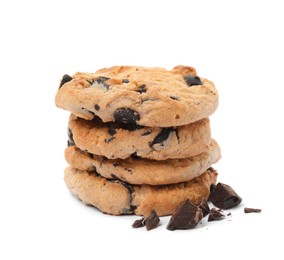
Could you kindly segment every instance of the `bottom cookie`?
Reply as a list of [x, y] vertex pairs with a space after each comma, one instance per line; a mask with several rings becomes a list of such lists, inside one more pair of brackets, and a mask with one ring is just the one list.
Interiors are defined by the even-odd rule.
[[190, 181], [177, 184], [160, 185], [156, 186], [146, 185], [131, 185], [118, 180], [108, 180], [102, 177], [95, 172], [81, 171], [71, 167], [65, 168], [65, 174], [64, 179], [66, 184], [70, 191], [86, 204], [94, 206], [103, 212], [114, 215], [129, 214], [143, 215], [146, 216], [154, 209], [159, 216], [170, 215], [177, 209], [177, 207], [187, 199], [189, 199], [193, 204], [198, 205], [203, 198], [207, 199], [210, 192], [210, 186], [216, 183], [217, 173], [213, 168], [210, 168], [200, 176], [195, 178]]

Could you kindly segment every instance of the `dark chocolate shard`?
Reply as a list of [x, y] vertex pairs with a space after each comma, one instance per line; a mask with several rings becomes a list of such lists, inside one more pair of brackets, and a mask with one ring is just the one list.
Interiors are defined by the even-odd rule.
[[147, 231], [151, 230], [158, 227], [160, 220], [160, 219], [155, 210], [152, 210], [150, 214], [146, 219], [145, 217], [145, 223]]
[[251, 208], [249, 208], [245, 207], [244, 209], [244, 213], [260, 213], [261, 211], [261, 209]]
[[97, 104], [96, 103], [94, 107], [96, 111], [99, 111], [100, 110], [100, 106]]
[[129, 80], [127, 79], [122, 79], [122, 83], [129, 83]]
[[145, 218], [140, 218], [142, 219], [135, 220], [133, 224], [132, 225], [133, 228], [139, 228], [145, 226]]
[[203, 198], [199, 206], [198, 206], [202, 211], [202, 212], [204, 218], [209, 213], [210, 209], [206, 199]]
[[174, 129], [170, 127], [171, 128], [163, 128], [160, 132], [149, 145], [151, 146], [149, 147], [151, 147], [156, 144], [158, 143], [162, 143], [163, 141], [167, 140], [170, 134], [170, 132], [174, 130]]
[[214, 204], [213, 205], [221, 209], [227, 209], [232, 208], [240, 204], [242, 200], [242, 199], [230, 186], [219, 182], [216, 186], [211, 192], [209, 196], [208, 201], [210, 201]]
[[186, 76], [185, 74], [184, 79], [188, 86], [201, 85], [202, 85], [202, 83], [199, 77], [197, 76], [193, 76], [189, 74], [187, 75]]
[[136, 152], [135, 151], [132, 155], [131, 153], [131, 158], [134, 160], [141, 160], [141, 157], [138, 156]]
[[72, 80], [73, 78], [70, 76], [66, 74], [65, 74], [62, 79], [61, 81], [58, 89], [59, 89], [66, 83]]
[[172, 216], [167, 226], [168, 231], [169, 230], [182, 229], [191, 229], [195, 227], [200, 221], [203, 217], [202, 210], [194, 205], [190, 203], [189, 199], [187, 199], [175, 212]]
[[74, 146], [75, 144], [73, 137], [73, 133], [71, 129], [71, 128], [68, 127], [68, 148], [70, 146]]
[[208, 222], [219, 220], [223, 220], [225, 217], [225, 215], [221, 213], [222, 211], [215, 209], [217, 208], [212, 208], [209, 213], [208, 220]]
[[131, 109], [127, 108], [119, 108], [114, 112], [113, 116], [115, 120], [115, 121], [120, 122], [126, 124], [136, 124], [136, 120], [137, 122], [140, 118], [140, 117], [139, 113]]

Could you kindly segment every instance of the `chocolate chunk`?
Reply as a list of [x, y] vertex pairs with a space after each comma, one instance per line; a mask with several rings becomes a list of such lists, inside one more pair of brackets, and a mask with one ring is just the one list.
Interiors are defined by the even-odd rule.
[[146, 85], [144, 84], [140, 86], [139, 85], [137, 92], [141, 93], [139, 94], [146, 93], [147, 89], [146, 90]]
[[94, 106], [97, 112], [98, 111], [100, 110], [100, 106], [98, 104], [94, 104], [96, 105]]
[[116, 121], [126, 124], [136, 124], [136, 121], [140, 119], [140, 117], [139, 113], [133, 110], [126, 108], [119, 108], [114, 112], [113, 116]]
[[122, 79], [122, 83], [129, 83], [129, 80], [127, 79]]
[[131, 153], [131, 158], [134, 160], [139, 160], [142, 158], [138, 156], [136, 152], [135, 151], [132, 155]]
[[245, 213], [260, 213], [261, 211], [261, 209], [249, 208], [245, 207], [244, 210]]
[[116, 134], [117, 132], [114, 128], [110, 128], [108, 131], [108, 133], [112, 136]]
[[146, 226], [145, 225], [145, 218], [140, 218], [142, 219], [137, 220], [136, 219], [132, 225], [133, 228], [138, 228]]
[[112, 137], [111, 137], [107, 139], [105, 139], [105, 142], [108, 143], [112, 142], [115, 138], [113, 135]]
[[152, 130], [149, 130], [145, 132], [140, 136], [146, 136], [152, 133]]
[[223, 209], [228, 209], [236, 206], [240, 204], [242, 200], [240, 196], [228, 185], [222, 183], [218, 183], [214, 189], [211, 192], [208, 200], [212, 202], [216, 207]]
[[171, 128], [163, 128], [160, 132], [149, 145], [151, 146], [149, 147], [151, 147], [156, 144], [158, 143], [162, 143], [164, 141], [168, 139], [166, 138], [168, 138], [171, 131], [173, 131], [173, 128], [169, 127]]
[[212, 208], [209, 213], [208, 220], [208, 222], [219, 220], [223, 220], [225, 217], [225, 215], [221, 213], [222, 212], [216, 209], [217, 208]]
[[201, 85], [202, 85], [202, 83], [199, 77], [197, 76], [193, 76], [189, 74], [187, 75], [186, 76], [185, 74], [184, 79], [188, 86]]
[[199, 206], [198, 207], [202, 210], [203, 216], [204, 218], [207, 214], [208, 216], [208, 214], [210, 210], [209, 206], [207, 202], [208, 201], [203, 198]]
[[74, 146], [75, 144], [73, 137], [73, 133], [71, 129], [71, 128], [68, 127], [68, 148], [70, 146]]
[[187, 199], [175, 212], [172, 216], [167, 226], [168, 231], [169, 230], [182, 229], [191, 229], [195, 227], [200, 221], [203, 217], [202, 210], [199, 208], [190, 203], [189, 199]]
[[160, 219], [155, 210], [152, 210], [150, 214], [146, 219], [145, 217], [145, 223], [147, 231], [151, 230], [158, 227], [158, 225], [160, 221]]
[[70, 76], [66, 74], [65, 74], [62, 79], [60, 83], [60, 85], [58, 89], [59, 89], [66, 83], [72, 80], [73, 78]]

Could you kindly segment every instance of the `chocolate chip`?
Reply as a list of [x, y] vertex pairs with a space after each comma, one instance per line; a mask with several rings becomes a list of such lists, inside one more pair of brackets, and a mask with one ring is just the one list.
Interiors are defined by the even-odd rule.
[[60, 85], [58, 89], [59, 89], [66, 83], [72, 80], [73, 78], [70, 76], [66, 74], [65, 74], [62, 79], [60, 83]]
[[223, 209], [228, 209], [236, 206], [240, 204], [242, 200], [240, 196], [228, 185], [222, 183], [218, 183], [214, 189], [211, 192], [208, 200], [212, 202], [216, 207]]
[[164, 141], [168, 139], [166, 138], [168, 138], [171, 131], [173, 131], [173, 128], [169, 127], [171, 128], [163, 128], [160, 132], [149, 145], [151, 147], [156, 144], [158, 143], [162, 143]]
[[175, 212], [172, 216], [167, 226], [168, 231], [169, 230], [182, 229], [191, 229], [193, 228], [199, 223], [203, 216], [202, 211], [201, 209], [197, 207], [190, 203], [189, 199], [187, 199]]
[[230, 211], [227, 215], [227, 216], [231, 216], [232, 215]]
[[179, 101], [179, 98], [178, 98], [174, 96], [169, 96], [170, 98], [174, 100]]
[[127, 79], [122, 79], [122, 83], [129, 83], [129, 80]]
[[94, 155], [90, 153], [88, 153], [88, 155], [92, 160], [94, 157]]
[[115, 167], [119, 166], [119, 163], [113, 163], [114, 168]]
[[209, 213], [208, 220], [208, 222], [219, 220], [223, 220], [225, 217], [225, 215], [221, 213], [222, 212], [214, 208], [212, 208]]
[[138, 156], [136, 152], [135, 151], [132, 155], [131, 153], [131, 158], [134, 160], [139, 160], [142, 158]]
[[108, 131], [108, 133], [112, 136], [116, 134], [117, 132], [114, 128], [110, 128]]
[[140, 218], [142, 219], [137, 220], [136, 219], [132, 225], [133, 228], [138, 228], [146, 226], [145, 225], [145, 218]]
[[261, 211], [261, 209], [249, 208], [245, 207], [244, 210], [245, 213], [260, 213]]
[[144, 84], [140, 86], [139, 86], [137, 90], [137, 92], [141, 93], [139, 94], [146, 93], [147, 89], [146, 90], [146, 85]]
[[187, 75], [186, 76], [185, 74], [184, 79], [188, 86], [201, 85], [202, 85], [202, 83], [199, 77], [197, 76], [193, 76], [189, 74]]
[[102, 77], [99, 77], [93, 80], [92, 82], [88, 81], [90, 84], [91, 82], [91, 86], [89, 87], [98, 87], [96, 86], [102, 87], [106, 90], [109, 90], [109, 86], [106, 82], [105, 84], [105, 81], [110, 79], [111, 78], [100, 76]]
[[204, 218], [207, 214], [208, 216], [208, 214], [210, 210], [209, 206], [207, 202], [208, 201], [203, 198], [199, 206], [198, 207], [202, 210], [203, 216]]
[[109, 138], [104, 140], [106, 143], [110, 143], [111, 142], [116, 138], [113, 136]]
[[149, 130], [145, 132], [140, 136], [146, 136], [152, 133], [152, 130]]
[[144, 128], [145, 127], [137, 124], [129, 124], [119, 123], [119, 127], [125, 130], [132, 131], [133, 131]]
[[67, 142], [68, 148], [70, 146], [74, 146], [75, 144], [73, 137], [73, 133], [71, 129], [71, 128], [68, 127], [68, 144]]
[[140, 119], [140, 117], [139, 113], [131, 109], [127, 108], [119, 108], [114, 112], [113, 116], [116, 121], [126, 124], [136, 124], [136, 121]]
[[147, 231], [151, 230], [158, 227], [160, 220], [160, 219], [155, 210], [152, 210], [150, 214], [146, 219], [145, 217], [145, 223]]
[[98, 111], [100, 110], [100, 106], [98, 104], [94, 104], [96, 105], [94, 106], [97, 112]]

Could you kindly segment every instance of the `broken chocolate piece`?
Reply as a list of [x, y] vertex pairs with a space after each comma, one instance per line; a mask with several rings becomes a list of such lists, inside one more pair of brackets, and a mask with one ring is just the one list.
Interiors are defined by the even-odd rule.
[[142, 136], [146, 136], [150, 134], [151, 134], [152, 130], [149, 130], [140, 135]]
[[175, 212], [172, 216], [167, 226], [168, 231], [169, 230], [182, 229], [191, 229], [195, 227], [200, 221], [203, 217], [202, 210], [199, 208], [190, 203], [189, 199], [187, 199]]
[[245, 213], [260, 213], [261, 211], [261, 209], [249, 208], [245, 207], [244, 210]]
[[111, 142], [116, 138], [113, 136], [109, 138], [104, 140], [106, 143], [110, 143]]
[[216, 186], [211, 192], [209, 196], [208, 201], [211, 201], [214, 205], [215, 206], [221, 209], [228, 209], [236, 206], [240, 204], [242, 200], [242, 199], [230, 186], [219, 182]]
[[158, 227], [158, 225], [160, 221], [160, 219], [155, 210], [152, 210], [150, 214], [146, 219], [145, 217], [145, 223], [147, 231], [151, 230]]
[[167, 139], [169, 136], [171, 131], [173, 131], [173, 128], [171, 127], [169, 128], [163, 128], [160, 132], [149, 145], [151, 146], [149, 147], [151, 147], [156, 144], [158, 143], [162, 143], [163, 141], [167, 140]]
[[132, 131], [133, 131], [144, 128], [145, 127], [137, 124], [131, 124], [119, 123], [119, 127], [125, 130]]
[[132, 225], [133, 228], [139, 228], [145, 226], [145, 218], [140, 218], [142, 219], [135, 220], [133, 224]]
[[140, 119], [140, 117], [139, 113], [135, 111], [128, 108], [119, 108], [114, 112], [113, 116], [116, 121], [126, 124], [136, 124], [136, 121]]
[[203, 216], [204, 217], [209, 214], [210, 209], [206, 199], [203, 198], [199, 206], [198, 207], [202, 210]]
[[188, 86], [201, 85], [202, 85], [202, 83], [199, 77], [197, 76], [193, 76], [189, 74], [187, 75], [186, 76], [185, 74], [184, 79]]
[[217, 208], [213, 208], [209, 211], [208, 222], [219, 220], [221, 220], [225, 218], [225, 215], [220, 212], [222, 211], [215, 209]]
[[62, 79], [60, 83], [60, 85], [58, 89], [59, 89], [66, 83], [72, 80], [73, 78], [70, 76], [66, 74], [65, 74]]

